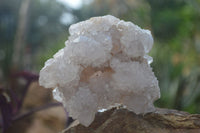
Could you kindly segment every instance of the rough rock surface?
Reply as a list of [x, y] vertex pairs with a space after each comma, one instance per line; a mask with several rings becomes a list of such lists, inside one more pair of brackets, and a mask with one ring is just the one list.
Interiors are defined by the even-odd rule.
[[96, 115], [95, 119], [92, 124], [88, 127], [85, 127], [76, 121], [67, 129], [62, 133], [200, 133], [200, 115], [194, 114], [190, 114], [188, 113], [175, 110], [165, 109], [159, 109], [157, 108], [155, 112], [144, 114], [146, 115], [137, 115], [134, 113], [126, 109], [122, 108], [116, 109], [117, 108], [113, 108], [104, 112], [98, 112]]
[[108, 15], [107, 16], [95, 17], [90, 19], [70, 26], [69, 30], [70, 36], [66, 42], [66, 46], [55, 54], [53, 58], [48, 60], [45, 64], [44, 68], [40, 71], [40, 77], [39, 81], [41, 85], [47, 88], [55, 88], [54, 93], [54, 98], [63, 103], [70, 116], [76, 119], [85, 126], [89, 126], [94, 119], [95, 113], [100, 109], [108, 108], [117, 104], [123, 104], [130, 110], [138, 114], [151, 112], [155, 110], [153, 103], [156, 100], [160, 97], [160, 90], [158, 86], [158, 82], [150, 66], [152, 59], [148, 54], [153, 45], [153, 39], [149, 30], [145, 30], [130, 22], [126, 22], [112, 16]]

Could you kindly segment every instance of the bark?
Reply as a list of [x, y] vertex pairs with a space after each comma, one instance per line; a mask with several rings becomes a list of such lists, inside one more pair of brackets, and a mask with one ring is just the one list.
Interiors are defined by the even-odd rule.
[[200, 133], [200, 115], [198, 114], [191, 114], [184, 112], [175, 110], [165, 109], [161, 109], [157, 108], [155, 112], [150, 113], [143, 115], [137, 115], [134, 113], [126, 109], [122, 108], [113, 108], [105, 112], [100, 113], [100, 112], [97, 113], [95, 119], [92, 124], [88, 127], [85, 127], [78, 123], [78, 121], [74, 121], [69, 128], [62, 132], [65, 133]]

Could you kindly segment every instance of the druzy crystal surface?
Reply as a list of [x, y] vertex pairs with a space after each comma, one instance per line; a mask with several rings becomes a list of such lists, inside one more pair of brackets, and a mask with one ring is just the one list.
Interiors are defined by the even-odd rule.
[[94, 119], [95, 113], [99, 110], [108, 108], [117, 104], [123, 105], [128, 109], [136, 113], [137, 114], [151, 112], [155, 110], [153, 103], [156, 100], [160, 97], [160, 91], [157, 80], [150, 66], [152, 59], [148, 54], [152, 47], [153, 43], [153, 39], [149, 30], [145, 30], [130, 22], [126, 22], [110, 15], [107, 16], [95, 17], [88, 20], [71, 25], [69, 29], [70, 36], [69, 37], [65, 44], [66, 46], [55, 54], [52, 59], [47, 60], [44, 67], [40, 72], [39, 84], [47, 88], [54, 88], [53, 93], [55, 99], [62, 102], [71, 117], [78, 119], [80, 123], [88, 127]]

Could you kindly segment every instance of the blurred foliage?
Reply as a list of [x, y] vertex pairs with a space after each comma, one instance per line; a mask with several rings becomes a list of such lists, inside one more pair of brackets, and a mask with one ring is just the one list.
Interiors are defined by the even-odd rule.
[[[199, 37], [200, 31], [200, 27], [197, 22], [200, 22], [200, 11], [199, 13], [200, 2], [194, 1], [189, 2], [185, 1], [173, 0], [168, 0], [157, 2], [154, 0], [150, 0], [148, 1], [151, 6], [151, 20], [152, 30], [155, 37], [155, 44], [154, 48], [151, 53], [154, 58], [153, 68], [160, 82], [161, 93], [162, 95], [161, 99], [157, 101], [157, 104], [162, 107], [176, 108], [176, 109], [189, 111], [190, 113], [200, 112], [200, 106], [199, 108], [200, 101], [198, 101], [200, 94], [200, 88], [199, 84], [200, 78], [200, 52], [198, 47], [200, 46]], [[195, 2], [199, 7], [195, 8], [192, 3]]]
[[[43, 50], [54, 45], [59, 42], [62, 38], [64, 34], [67, 35], [67, 26], [61, 23], [60, 19], [63, 13], [68, 11], [68, 8], [54, 0], [35, 0], [31, 2], [28, 11], [29, 11], [28, 16], [28, 26], [26, 30], [27, 35], [24, 39], [26, 44], [23, 49], [24, 49], [23, 55], [26, 57], [31, 57], [26, 60], [31, 60], [33, 61], [22, 62], [25, 64], [29, 63], [28, 66], [30, 67], [24, 67], [20, 69], [33, 69], [35, 66], [34, 58], [38, 53], [38, 51]], [[1, 0], [0, 3], [0, 45], [0, 63], [1, 67], [0, 72], [0, 78], [7, 77], [10, 73], [12, 68], [11, 66], [13, 49], [13, 45], [17, 28], [18, 21], [19, 15], [19, 8], [23, 1], [21, 0]]]
[[[35, 0], [31, 2], [28, 27], [26, 42], [26, 48], [28, 48], [31, 55], [31, 70], [39, 72], [45, 61], [53, 55], [56, 51], [64, 46], [64, 40], [67, 40], [68, 35], [67, 30], [70, 24], [64, 24], [60, 21], [63, 14], [68, 13], [73, 16], [73, 23], [87, 19], [94, 16], [110, 14], [125, 20], [130, 21], [144, 28], [151, 30], [154, 37], [154, 46], [150, 54], [154, 58], [154, 62], [152, 64], [153, 70], [158, 79], [161, 90], [161, 97], [155, 104], [160, 107], [173, 108], [187, 111], [193, 113], [200, 113], [200, 33], [200, 0], [194, 0], [143, 0], [138, 1], [134, 0], [94, 0], [89, 4], [85, 4], [79, 9], [71, 9], [54, 0]], [[1, 70], [4, 75], [9, 74], [11, 56], [12, 54], [13, 40], [15, 35], [19, 9], [21, 0], [0, 0], [0, 60]]]

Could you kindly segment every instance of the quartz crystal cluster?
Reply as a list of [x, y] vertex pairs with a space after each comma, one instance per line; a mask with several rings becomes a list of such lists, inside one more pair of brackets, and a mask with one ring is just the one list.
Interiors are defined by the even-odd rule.
[[47, 60], [44, 67], [40, 72], [39, 84], [47, 88], [54, 88], [53, 93], [55, 99], [62, 102], [71, 117], [78, 119], [80, 123], [88, 127], [94, 119], [96, 112], [101, 109], [105, 109], [115, 105], [120, 104], [137, 114], [151, 112], [155, 110], [153, 103], [156, 100], [160, 97], [160, 92], [157, 80], [150, 66], [152, 58], [146, 54], [151, 50], [153, 43], [153, 39], [149, 30], [145, 30], [130, 22], [126, 22], [110, 15], [107, 16], [95, 17], [88, 20], [71, 25], [69, 29], [70, 36], [69, 37], [65, 44], [66, 46], [55, 54], [52, 59]]

